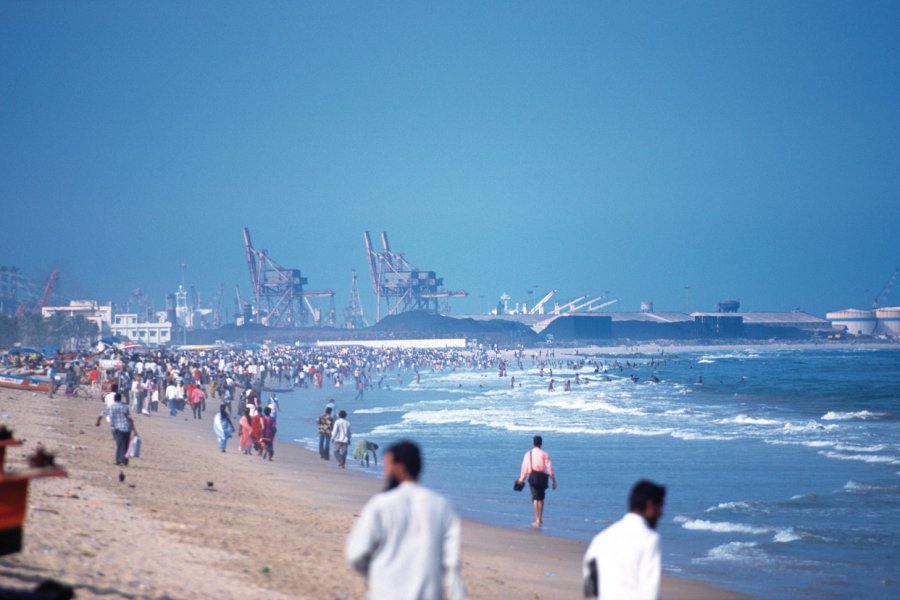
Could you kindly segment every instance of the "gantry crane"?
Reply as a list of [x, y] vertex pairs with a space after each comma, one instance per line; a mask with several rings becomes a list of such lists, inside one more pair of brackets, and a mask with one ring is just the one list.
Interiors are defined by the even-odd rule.
[[364, 235], [367, 259], [370, 269], [373, 287], [376, 297], [376, 321], [380, 321], [382, 301], [385, 305], [385, 317], [410, 310], [422, 310], [437, 313], [439, 309], [438, 300], [444, 298], [464, 297], [468, 294], [464, 290], [450, 291], [443, 288], [443, 278], [439, 278], [434, 271], [420, 270], [404, 258], [402, 254], [393, 252], [390, 248], [386, 232], [382, 232], [381, 237], [383, 251], [379, 252], [373, 249], [369, 232], [365, 230]]
[[251, 282], [254, 304], [255, 318], [259, 323], [273, 327], [292, 327], [306, 324], [311, 313], [316, 324], [320, 323], [321, 312], [312, 305], [309, 298], [329, 298], [331, 303], [329, 311], [329, 321], [333, 324], [334, 317], [333, 302], [334, 292], [330, 290], [318, 291], [305, 291], [303, 287], [308, 282], [299, 269], [284, 268], [272, 259], [265, 250], [254, 248], [251, 241], [249, 229], [244, 227], [243, 231], [245, 248]]

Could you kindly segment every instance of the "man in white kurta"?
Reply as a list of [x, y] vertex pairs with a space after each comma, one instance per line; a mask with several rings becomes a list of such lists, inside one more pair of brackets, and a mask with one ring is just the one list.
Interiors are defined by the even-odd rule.
[[383, 457], [388, 489], [368, 500], [351, 531], [346, 544], [346, 559], [356, 570], [367, 576], [369, 590], [367, 598], [371, 600], [459, 600], [464, 598], [464, 588], [460, 570], [460, 521], [446, 498], [418, 484], [417, 479], [422, 464], [418, 446], [410, 442], [400, 442], [387, 449]]
[[661, 569], [660, 536], [655, 530], [658, 519], [662, 516], [665, 493], [665, 488], [648, 481], [640, 481], [632, 489], [629, 501], [630, 511], [621, 519], [594, 537], [584, 557], [583, 566], [586, 596], [606, 600], [657, 600], [659, 596]]

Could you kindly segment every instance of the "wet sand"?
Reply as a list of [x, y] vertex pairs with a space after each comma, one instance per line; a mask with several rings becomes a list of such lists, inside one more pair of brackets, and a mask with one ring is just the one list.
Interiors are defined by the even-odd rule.
[[[171, 418], [166, 411], [135, 419], [143, 441], [142, 456], [123, 469], [114, 466], [114, 444], [106, 421], [98, 428], [93, 425], [103, 404], [97, 400], [71, 399], [0, 389], [0, 423], [10, 426], [25, 444], [7, 452], [7, 469], [22, 469], [39, 443], [57, 455], [57, 462], [69, 471], [69, 478], [32, 481], [23, 552], [0, 558], [0, 586], [31, 588], [41, 579], [53, 578], [75, 586], [78, 598], [250, 598], [357, 599], [365, 596], [365, 580], [350, 569], [343, 558], [344, 540], [363, 502], [383, 487], [380, 480], [321, 461], [317, 454], [277, 439], [274, 463], [238, 453], [235, 438], [224, 455], [216, 447], [210, 410], [198, 421], [183, 413]], [[463, 521], [463, 573], [469, 598], [581, 598], [580, 562], [587, 543], [526, 530], [509, 529]], [[723, 599], [744, 597], [693, 581], [665, 576], [662, 596], [667, 599]]]

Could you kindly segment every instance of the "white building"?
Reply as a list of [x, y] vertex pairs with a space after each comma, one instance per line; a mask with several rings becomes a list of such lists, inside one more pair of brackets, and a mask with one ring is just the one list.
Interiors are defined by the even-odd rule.
[[172, 331], [172, 324], [164, 320], [165, 313], [161, 313], [162, 318], [157, 314], [158, 321], [152, 322], [139, 322], [137, 313], [122, 313], [115, 316], [111, 329], [113, 334], [137, 342], [148, 345], [165, 344], [171, 341]]
[[69, 302], [69, 306], [46, 306], [41, 308], [41, 313], [43, 318], [49, 318], [58, 313], [63, 313], [70, 317], [81, 316], [91, 322], [95, 323], [100, 333], [110, 329], [112, 325], [112, 305], [100, 305], [97, 301], [89, 300], [74, 300]]

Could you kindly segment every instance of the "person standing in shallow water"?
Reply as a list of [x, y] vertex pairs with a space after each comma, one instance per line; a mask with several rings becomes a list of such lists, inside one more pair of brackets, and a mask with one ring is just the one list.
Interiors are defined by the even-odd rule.
[[536, 435], [533, 439], [533, 448], [524, 455], [521, 466], [518, 482], [523, 483], [528, 479], [529, 487], [531, 492], [535, 519], [531, 526], [535, 527], [541, 527], [545, 496], [548, 485], [548, 480], [552, 480], [552, 489], [557, 490], [557, 483], [549, 455], [542, 448], [542, 436]]

